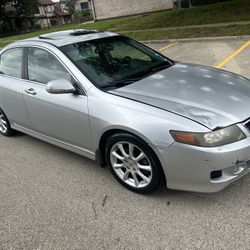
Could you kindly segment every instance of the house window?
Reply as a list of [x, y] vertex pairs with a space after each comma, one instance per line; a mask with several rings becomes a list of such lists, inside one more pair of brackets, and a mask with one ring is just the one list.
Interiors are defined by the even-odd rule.
[[82, 9], [89, 9], [89, 6], [88, 2], [82, 2], [84, 3], [80, 3], [81, 10]]
[[46, 5], [48, 6], [44, 6], [44, 12], [47, 13], [52, 13], [54, 9], [54, 6], [52, 5]]

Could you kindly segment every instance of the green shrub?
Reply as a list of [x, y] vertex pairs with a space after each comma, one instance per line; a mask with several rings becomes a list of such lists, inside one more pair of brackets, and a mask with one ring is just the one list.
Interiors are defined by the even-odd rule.
[[35, 30], [40, 30], [41, 29], [41, 25], [39, 24], [35, 24], [34, 27]]
[[228, 1], [232, 1], [230, 0], [191, 0], [192, 6], [200, 6], [210, 4], [223, 2]]
[[73, 17], [73, 22], [76, 23], [80, 23], [91, 20], [91, 15], [89, 10], [78, 10], [74, 12]]
[[[191, 3], [191, 1], [189, 0], [173, 0], [174, 9], [178, 9], [179, 7], [184, 8], [189, 8]], [[181, 6], [179, 6], [180, 3]]]

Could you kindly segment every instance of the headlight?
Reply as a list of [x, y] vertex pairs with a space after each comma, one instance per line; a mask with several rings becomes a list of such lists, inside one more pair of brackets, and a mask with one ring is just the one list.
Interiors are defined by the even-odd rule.
[[243, 139], [247, 137], [246, 136], [237, 125], [233, 125], [222, 129], [218, 129], [218, 130], [206, 133], [200, 133], [184, 132], [171, 130], [170, 133], [175, 141], [181, 143], [193, 145], [203, 147], [215, 147], [224, 145], [232, 143]]

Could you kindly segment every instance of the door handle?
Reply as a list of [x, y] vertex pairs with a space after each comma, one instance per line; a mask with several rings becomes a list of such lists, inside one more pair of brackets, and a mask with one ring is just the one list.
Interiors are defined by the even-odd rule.
[[25, 89], [25, 92], [31, 95], [35, 95], [38, 93], [32, 88], [28, 88], [30, 89]]

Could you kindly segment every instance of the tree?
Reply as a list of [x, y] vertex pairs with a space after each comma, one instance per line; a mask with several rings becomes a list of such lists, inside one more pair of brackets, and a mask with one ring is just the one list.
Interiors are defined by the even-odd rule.
[[85, 22], [91, 20], [91, 17], [89, 9], [81, 9], [83, 10], [79, 10], [75, 11], [74, 15], [73, 16], [73, 22], [76, 23], [80, 23]]
[[0, 0], [0, 28], [1, 32], [12, 32], [17, 30], [15, 29], [22, 29], [24, 25], [25, 24], [29, 24], [33, 22], [34, 18], [34, 14], [37, 13], [38, 9], [38, 0], [11, 0], [13, 1], [7, 0]]
[[34, 14], [37, 13], [38, 7], [38, 0], [16, 0], [9, 3], [13, 6], [15, 10], [15, 11], [13, 14], [13, 16], [16, 22], [17, 27], [21, 28], [23, 20], [24, 21], [30, 21], [34, 18]]
[[0, 21], [3, 21], [4, 20], [6, 15], [5, 11], [5, 7], [8, 2], [8, 0], [0, 0]]
[[65, 5], [66, 6], [66, 10], [72, 15], [70, 16], [73, 16], [75, 12], [75, 4], [76, 0], [68, 0]]

